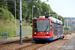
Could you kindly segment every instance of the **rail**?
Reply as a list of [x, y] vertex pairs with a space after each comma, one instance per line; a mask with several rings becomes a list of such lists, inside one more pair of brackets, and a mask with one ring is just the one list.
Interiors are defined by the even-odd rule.
[[7, 32], [0, 32], [0, 38], [6, 38], [7, 40]]

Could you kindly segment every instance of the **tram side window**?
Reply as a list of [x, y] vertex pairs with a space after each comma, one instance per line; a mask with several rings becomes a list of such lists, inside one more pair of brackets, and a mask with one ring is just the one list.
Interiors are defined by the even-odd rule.
[[61, 31], [61, 28], [59, 23], [58, 26], [58, 31]]
[[52, 24], [52, 29], [55, 30], [55, 23], [51, 22]]
[[52, 28], [54, 31], [54, 24], [52, 22]]
[[[60, 31], [61, 29], [61, 25], [56, 23], [51, 22], [52, 24], [52, 29], [55, 31]], [[58, 28], [58, 29], [57, 30], [57, 28]]]
[[56, 32], [57, 30], [57, 26], [56, 22], [54, 26], [55, 30]]
[[61, 26], [61, 31], [63, 31], [63, 26]]
[[57, 28], [58, 32], [60, 30], [59, 25], [58, 23], [57, 27], [58, 29]]

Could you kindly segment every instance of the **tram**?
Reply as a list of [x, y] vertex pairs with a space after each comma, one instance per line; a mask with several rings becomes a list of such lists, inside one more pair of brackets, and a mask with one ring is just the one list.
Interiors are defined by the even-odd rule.
[[39, 18], [36, 18], [36, 16], [33, 20], [32, 18], [32, 36], [34, 41], [36, 42], [41, 40], [45, 40], [50, 41], [63, 37], [63, 25], [62, 21], [59, 20], [51, 16], [40, 15]]

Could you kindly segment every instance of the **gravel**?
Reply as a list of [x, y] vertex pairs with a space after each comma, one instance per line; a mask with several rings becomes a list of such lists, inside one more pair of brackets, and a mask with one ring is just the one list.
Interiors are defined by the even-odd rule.
[[61, 39], [63, 40], [59, 40], [49, 43], [49, 44], [44, 46], [37, 49], [35, 50], [58, 50], [69, 40], [67, 40]]
[[18, 43], [20, 42], [16, 43], [14, 43], [7, 45], [9, 44], [2, 46], [0, 46], [0, 50], [15, 50], [15, 49], [23, 47], [34, 43], [33, 41], [27, 41], [25, 42], [24, 40], [23, 44]]
[[[36, 50], [57, 50], [61, 48], [68, 40], [63, 39], [59, 39], [59, 40], [54, 41], [50, 43], [49, 44], [39, 48]], [[23, 42], [22, 46], [19, 42], [10, 44], [9, 45], [7, 44], [3, 46], [0, 46], [0, 50], [14, 50], [19, 48], [24, 47], [31, 44], [35, 43], [35, 42], [31, 40], [32, 41], [23, 41]], [[21, 49], [24, 50], [32, 50], [32, 49], [37, 47], [43, 44], [38, 44], [36, 45], [31, 46], [29, 47]]]
[[[36, 50], [56, 50], [61, 48], [68, 40], [60, 39], [61, 40], [57, 40], [50, 43], [49, 44], [39, 48]], [[22, 45], [18, 43], [13, 44], [15, 43], [8, 45], [4, 45], [2, 48], [0, 45], [0, 50], [14, 50], [19, 48], [24, 47], [26, 46], [34, 43], [34, 41], [24, 41]], [[32, 49], [37, 47], [43, 44], [36, 44], [38, 45], [34, 45], [23, 49], [21, 50], [32, 50]]]

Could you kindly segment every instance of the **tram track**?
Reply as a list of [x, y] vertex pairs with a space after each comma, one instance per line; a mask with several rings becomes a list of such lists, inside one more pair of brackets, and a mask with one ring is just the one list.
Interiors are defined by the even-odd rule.
[[20, 48], [14, 49], [17, 50], [35, 50], [39, 48], [49, 44], [58, 40], [59, 39], [52, 41], [51, 42], [41, 43], [35, 43], [25, 46], [24, 46]]
[[[42, 47], [43, 45], [45, 45], [45, 44], [36, 44], [35, 43], [27, 46], [24, 46], [24, 47], [19, 48], [15, 50], [36, 50], [37, 48]], [[37, 47], [37, 46], [39, 46]], [[47, 45], [47, 44], [46, 44]], [[41, 45], [41, 46], [40, 46]]]
[[42, 45], [32, 49], [33, 50], [35, 50], [39, 48], [49, 44], [50, 43], [46, 43]]
[[[38, 50], [37, 49], [39, 48], [49, 44], [53, 42], [58, 41], [56, 40], [42, 44], [43, 43], [34, 43], [36, 42], [32, 41], [32, 38], [28, 39], [23, 39], [23, 43], [25, 43], [25, 45], [24, 46], [15, 48], [15, 50], [29, 50], [28, 48], [30, 48], [30, 50]], [[15, 46], [15, 44], [19, 44], [21, 42], [19, 40], [17, 41], [5, 43], [0, 45], [0, 49], [2, 47], [12, 46], [11, 45]], [[13, 50], [13, 48], [11, 49]], [[28, 43], [30, 44], [27, 44]]]
[[[59, 41], [59, 39], [49, 42], [43, 43], [36, 43], [30, 39], [31, 40], [23, 40], [23, 44], [21, 46], [18, 41], [11, 43], [4, 44], [4, 46], [1, 46], [6, 48], [9, 50], [11, 49], [14, 50], [36, 50], [44, 46], [48, 46], [47, 45], [52, 43], [53, 42], [54, 44], [55, 41]], [[12, 48], [15, 46], [17, 46], [19, 47]], [[10, 47], [12, 44], [14, 46], [11, 47]], [[10, 46], [8, 48], [7, 47], [7, 46]], [[39, 40], [39, 42], [40, 42], [40, 41]], [[17, 44], [18, 45], [16, 45], [16, 44]]]
[[26, 46], [20, 47], [22, 48], [14, 49], [16, 50], [20, 50], [30, 46], [37, 45], [34, 43]]
[[[0, 43], [0, 48], [3, 47], [9, 46], [12, 45], [19, 44], [20, 42], [20, 40], [17, 41], [9, 42], [1, 44]], [[31, 38], [29, 39], [24, 39], [21, 41], [26, 42], [33, 42]]]

